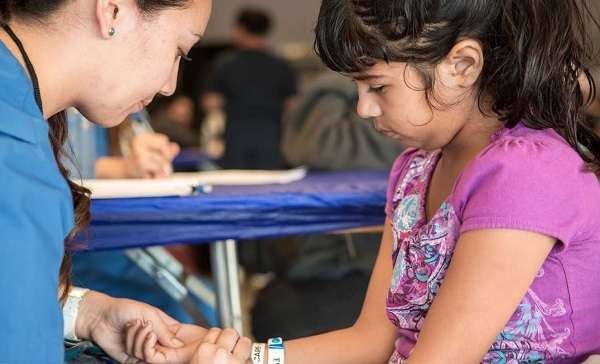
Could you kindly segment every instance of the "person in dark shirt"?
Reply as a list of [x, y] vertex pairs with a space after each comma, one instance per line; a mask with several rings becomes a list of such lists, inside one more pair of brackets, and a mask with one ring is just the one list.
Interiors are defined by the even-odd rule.
[[283, 112], [291, 106], [293, 97], [296, 93], [296, 77], [291, 67], [283, 60], [269, 52], [267, 48], [267, 38], [271, 25], [271, 19], [265, 11], [254, 9], [243, 9], [238, 15], [235, 28], [235, 39], [238, 49], [234, 52], [223, 56], [216, 61], [214, 71], [202, 100], [203, 107], [207, 113], [223, 111], [226, 117], [225, 152], [222, 163], [223, 168], [264, 169], [279, 169], [285, 166], [280, 150], [281, 130], [281, 121]]

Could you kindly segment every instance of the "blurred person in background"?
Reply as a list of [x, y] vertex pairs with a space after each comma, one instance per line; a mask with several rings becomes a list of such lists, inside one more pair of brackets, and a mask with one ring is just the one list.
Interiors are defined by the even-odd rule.
[[283, 138], [281, 148], [288, 164], [295, 167], [306, 166], [312, 169], [337, 170], [363, 169], [372, 170], [388, 170], [395, 159], [404, 149], [402, 145], [396, 141], [385, 138], [375, 130], [372, 124], [359, 117], [356, 111], [358, 95], [355, 85], [342, 75], [327, 70], [322, 72], [299, 97], [295, 107], [286, 114], [284, 119]]
[[168, 177], [172, 172], [171, 162], [179, 152], [179, 146], [175, 143], [171, 142], [166, 135], [153, 132], [145, 120], [146, 116], [141, 112], [131, 116], [129, 123], [140, 123], [130, 132], [131, 136], [117, 145], [113, 141], [111, 149], [109, 139], [119, 139], [118, 135], [105, 129], [97, 126], [86, 119], [75, 109], [71, 107], [68, 111], [68, 119], [70, 134], [69, 141], [72, 153], [65, 161], [68, 165], [74, 176], [85, 178], [157, 178]]
[[192, 98], [186, 95], [181, 94], [171, 97], [161, 99], [160, 105], [155, 108], [151, 115], [150, 123], [155, 131], [169, 137], [169, 139], [176, 143], [183, 149], [198, 147], [200, 139], [199, 131], [195, 129], [193, 124], [194, 118], [194, 102]]
[[270, 52], [267, 48], [267, 38], [271, 29], [272, 21], [269, 15], [263, 10], [247, 8], [241, 10], [237, 16], [234, 33], [237, 50], [232, 53], [223, 55], [215, 63], [213, 72], [201, 101], [202, 107], [208, 115], [223, 112], [226, 118], [225, 137], [225, 148], [222, 164], [223, 168], [248, 169], [278, 169], [286, 167], [280, 152], [282, 114], [292, 106], [293, 98], [296, 93], [296, 75], [288, 63]]

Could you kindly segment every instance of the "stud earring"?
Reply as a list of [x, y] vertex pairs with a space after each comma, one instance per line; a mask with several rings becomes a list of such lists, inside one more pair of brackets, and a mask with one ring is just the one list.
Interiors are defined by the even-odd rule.
[[111, 27], [109, 30], [108, 34], [111, 38], [112, 37], [116, 34], [116, 31], [114, 27]]

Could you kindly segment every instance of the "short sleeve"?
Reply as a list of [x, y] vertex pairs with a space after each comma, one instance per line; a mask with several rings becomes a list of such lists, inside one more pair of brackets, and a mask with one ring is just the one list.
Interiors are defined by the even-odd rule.
[[461, 233], [481, 229], [509, 229], [524, 230], [539, 233], [553, 237], [562, 242], [565, 248], [573, 241], [584, 238], [586, 229], [598, 215], [600, 187], [594, 174], [586, 171], [583, 161], [575, 151], [562, 140], [549, 139], [536, 141], [516, 138], [496, 143], [491, 146], [467, 166], [457, 181], [453, 195], [454, 204], [462, 221]]
[[398, 185], [405, 175], [410, 161], [418, 150], [411, 148], [405, 150], [395, 161], [393, 164], [388, 181], [388, 185], [387, 189], [385, 210], [387, 218], [392, 218], [394, 211], [394, 197], [398, 188]]

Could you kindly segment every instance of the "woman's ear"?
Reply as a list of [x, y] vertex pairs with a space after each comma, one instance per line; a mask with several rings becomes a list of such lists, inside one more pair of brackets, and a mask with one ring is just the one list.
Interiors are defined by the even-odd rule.
[[125, 0], [96, 0], [96, 19], [101, 38], [102, 37], [106, 39], [114, 37], [119, 30], [118, 26], [122, 21], [123, 16], [125, 12], [123, 10], [127, 9], [128, 2]]
[[119, 1], [113, 0], [96, 0], [96, 6], [95, 10], [96, 18], [99, 29], [101, 37], [107, 39], [112, 37], [116, 34], [117, 30], [117, 26], [120, 8]]
[[444, 86], [451, 88], [471, 89], [476, 84], [481, 74], [484, 64], [483, 50], [480, 43], [471, 39], [467, 39], [459, 42], [455, 45], [441, 63], [437, 65], [437, 75]]

